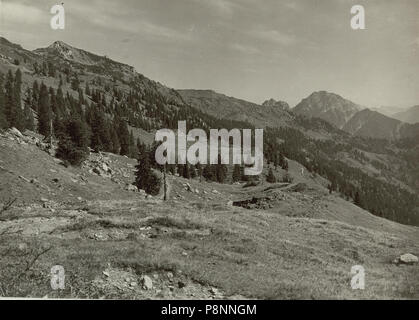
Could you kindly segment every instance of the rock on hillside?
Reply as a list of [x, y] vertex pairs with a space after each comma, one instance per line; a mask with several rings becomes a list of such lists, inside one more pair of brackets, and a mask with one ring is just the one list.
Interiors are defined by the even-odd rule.
[[261, 106], [276, 107], [277, 107], [281, 109], [282, 110], [290, 110], [290, 107], [288, 103], [284, 101], [277, 101], [271, 98], [272, 99], [267, 100], [261, 104], [263, 105]]

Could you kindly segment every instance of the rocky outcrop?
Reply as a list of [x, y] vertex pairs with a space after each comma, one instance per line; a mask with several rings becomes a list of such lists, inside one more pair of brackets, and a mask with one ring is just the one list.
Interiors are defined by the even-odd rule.
[[262, 106], [272, 107], [276, 107], [281, 109], [282, 110], [290, 110], [290, 107], [288, 103], [284, 101], [277, 101], [273, 99], [270, 99], [263, 102]]

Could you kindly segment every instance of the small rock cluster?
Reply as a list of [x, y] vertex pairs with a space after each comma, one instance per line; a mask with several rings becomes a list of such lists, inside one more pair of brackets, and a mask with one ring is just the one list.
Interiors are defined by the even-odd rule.
[[419, 258], [416, 256], [410, 253], [406, 253], [395, 259], [393, 262], [398, 265], [402, 264], [409, 265], [417, 264], [419, 262]]

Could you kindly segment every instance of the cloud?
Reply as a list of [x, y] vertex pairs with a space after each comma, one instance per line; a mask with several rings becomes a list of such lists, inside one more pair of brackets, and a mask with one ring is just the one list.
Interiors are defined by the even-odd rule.
[[0, 1], [0, 12], [1, 22], [2, 26], [12, 23], [17, 28], [20, 23], [20, 25], [27, 24], [44, 24], [49, 25], [50, 17], [49, 12], [40, 10], [40, 9], [26, 4], [26, 5], [20, 3]]
[[173, 28], [166, 27], [161, 24], [157, 24], [149, 20], [149, 19], [143, 10], [139, 12], [135, 10], [127, 11], [116, 10], [113, 3], [105, 2], [107, 3], [100, 6], [84, 3], [73, 7], [67, 10], [68, 14], [76, 19], [80, 19], [89, 24], [100, 28], [104, 28], [114, 32], [117, 31], [128, 33], [138, 36], [144, 35], [143, 36], [157, 40], [184, 41], [190, 40], [194, 32], [187, 32]]
[[261, 53], [259, 52], [261, 51], [257, 48], [253, 46], [238, 44], [240, 43], [235, 43], [230, 46], [230, 47], [234, 50], [239, 52], [243, 54], [247, 54], [252, 55]]
[[217, 14], [229, 16], [233, 14], [235, 5], [232, 1], [226, 0], [191, 0], [194, 2], [200, 4], [198, 5], [203, 5], [215, 11]]
[[256, 30], [251, 32], [251, 35], [258, 39], [276, 44], [279, 44], [283, 46], [287, 46], [294, 45], [297, 41], [297, 40], [294, 36], [283, 33], [277, 30]]

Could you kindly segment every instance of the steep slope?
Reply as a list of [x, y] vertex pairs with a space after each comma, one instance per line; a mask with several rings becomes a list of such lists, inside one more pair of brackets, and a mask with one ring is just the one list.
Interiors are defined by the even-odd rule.
[[304, 99], [296, 106], [291, 110], [294, 112], [303, 116], [320, 118], [327, 121], [332, 124], [341, 129], [353, 115], [362, 109], [362, 107], [348, 100], [347, 100], [336, 94], [322, 91], [312, 93], [309, 97]]
[[395, 119], [386, 116], [375, 111], [366, 109], [357, 113], [347, 122], [343, 128], [343, 130], [355, 135], [366, 137], [389, 139], [397, 139], [413, 137], [419, 134], [419, 125], [413, 125], [407, 124]]
[[273, 127], [277, 127], [290, 124], [293, 118], [287, 111], [275, 105], [266, 105], [262, 106], [257, 104], [221, 94], [211, 90], [178, 90], [185, 101], [195, 108], [203, 112], [220, 119], [228, 119], [248, 122], [257, 127], [264, 127], [268, 126]]
[[419, 123], [419, 105], [412, 107], [407, 110], [391, 115], [391, 117], [410, 124]]

